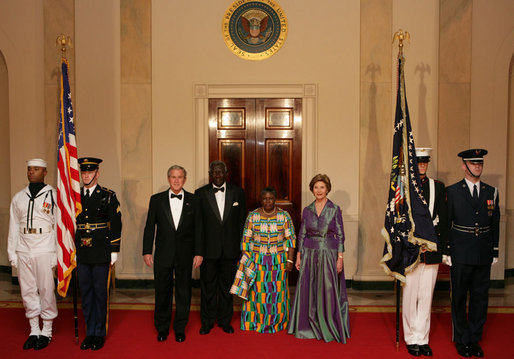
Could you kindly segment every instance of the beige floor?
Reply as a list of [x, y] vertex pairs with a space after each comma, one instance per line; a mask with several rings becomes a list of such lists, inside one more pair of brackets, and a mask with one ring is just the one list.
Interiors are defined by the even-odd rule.
[[[395, 299], [395, 295], [393, 291], [369, 291], [348, 289], [349, 302], [351, 307], [355, 310], [394, 310]], [[154, 291], [151, 289], [123, 289], [117, 288], [111, 294], [111, 298], [112, 308], [151, 309], [154, 302]], [[507, 278], [505, 288], [499, 289], [491, 289], [489, 293], [489, 305], [492, 310], [498, 310], [497, 307], [513, 307], [500, 309], [502, 311], [514, 311], [514, 278]], [[3, 273], [0, 276], [0, 307], [22, 307], [20, 292], [18, 286], [12, 284], [10, 275]], [[437, 290], [434, 295], [433, 306], [437, 310], [449, 311], [450, 299], [448, 290]], [[200, 299], [200, 289], [193, 289], [192, 310], [198, 310]], [[59, 307], [67, 307], [71, 306], [70, 290], [67, 298], [62, 298], [58, 297]], [[238, 306], [238, 301], [236, 300], [235, 306]]]

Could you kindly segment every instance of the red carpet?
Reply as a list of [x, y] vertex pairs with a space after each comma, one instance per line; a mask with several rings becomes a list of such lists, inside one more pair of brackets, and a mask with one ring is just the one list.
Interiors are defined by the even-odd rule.
[[[261, 334], [250, 332], [243, 332], [238, 329], [240, 312], [235, 314], [233, 324], [237, 332], [231, 335], [223, 333], [217, 326], [209, 335], [199, 336], [200, 320], [198, 311], [192, 311], [184, 343], [176, 343], [172, 331], [168, 340], [159, 344], [156, 340], [156, 333], [153, 327], [153, 310], [111, 310], [110, 332], [104, 348], [98, 351], [81, 351], [74, 341], [73, 318], [72, 309], [60, 309], [59, 316], [54, 324], [54, 338], [48, 347], [41, 351], [23, 350], [22, 346], [28, 334], [28, 323], [24, 316], [24, 309], [0, 309], [1, 320], [0, 331], [0, 358], [168, 358], [279, 358], [283, 359], [314, 358], [318, 359], [327, 358], [413, 358], [407, 352], [403, 340], [397, 353], [395, 347], [395, 315], [390, 312], [362, 312], [363, 307], [352, 307], [351, 320], [351, 337], [347, 344], [327, 343], [315, 340], [301, 340], [283, 332], [275, 334]], [[514, 358], [514, 351], [511, 347], [514, 327], [514, 314], [500, 314], [496, 312], [489, 313], [482, 345], [487, 358]], [[449, 313], [432, 313], [431, 345], [435, 358], [459, 358], [451, 341], [451, 318]], [[83, 318], [79, 316], [80, 340], [84, 338]], [[510, 307], [506, 312], [513, 313]]]

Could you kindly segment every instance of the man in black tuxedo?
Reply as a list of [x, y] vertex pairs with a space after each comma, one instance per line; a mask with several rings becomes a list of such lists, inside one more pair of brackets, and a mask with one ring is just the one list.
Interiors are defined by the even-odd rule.
[[233, 315], [233, 298], [229, 291], [235, 275], [237, 262], [241, 255], [240, 246], [246, 215], [245, 196], [242, 188], [232, 184], [226, 183], [227, 167], [223, 161], [212, 161], [209, 172], [212, 182], [196, 190], [195, 195], [199, 201], [202, 225], [201, 234], [205, 250], [203, 263], [200, 270], [201, 296], [201, 324], [200, 335], [208, 334], [213, 327], [215, 322], [227, 333], [233, 333], [234, 330], [230, 323]]
[[[199, 226], [197, 222], [198, 210], [197, 202], [192, 193], [183, 190], [187, 173], [183, 167], [175, 165], [169, 168], [167, 175], [170, 189], [153, 195], [150, 200], [143, 240], [143, 255], [145, 264], [150, 267], [154, 266], [155, 303], [154, 324], [158, 332], [157, 340], [161, 342], [167, 339], [171, 322], [172, 304], [174, 279], [175, 277], [175, 295], [176, 311], [173, 326], [176, 342], [185, 342], [185, 328], [188, 321], [191, 301], [191, 285], [192, 267], [199, 268], [203, 259], [199, 233]], [[155, 252], [153, 257], [152, 253], [155, 239]]]
[[[484, 357], [484, 352], [478, 343], [481, 339], [487, 313], [491, 265], [498, 261], [499, 229], [500, 215], [498, 189], [479, 181], [483, 168], [483, 158], [488, 152], [483, 149], [470, 149], [457, 154], [463, 159], [462, 168], [465, 172], [464, 179], [447, 188], [449, 219], [450, 230], [449, 234], [450, 256], [448, 262], [451, 268], [453, 338], [458, 354], [465, 357], [475, 356]], [[469, 292], [469, 308], [466, 314], [466, 304]]]

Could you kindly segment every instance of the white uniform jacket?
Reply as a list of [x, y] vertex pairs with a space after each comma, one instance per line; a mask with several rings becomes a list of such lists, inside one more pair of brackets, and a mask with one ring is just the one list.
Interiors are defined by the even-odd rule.
[[56, 191], [52, 186], [46, 185], [32, 199], [28, 186], [14, 196], [10, 208], [10, 220], [8, 240], [8, 255], [10, 261], [15, 260], [18, 252], [30, 255], [40, 253], [55, 253], [57, 244], [55, 225], [55, 216], [57, 208], [55, 200]]

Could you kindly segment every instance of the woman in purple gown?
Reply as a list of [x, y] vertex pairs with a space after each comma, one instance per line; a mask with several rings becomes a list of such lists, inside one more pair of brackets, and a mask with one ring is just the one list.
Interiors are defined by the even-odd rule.
[[349, 318], [349, 309], [343, 265], [344, 239], [344, 230], [341, 209], [326, 197], [331, 188], [330, 180], [327, 175], [318, 174], [311, 181], [309, 185], [311, 191], [315, 197], [315, 201], [303, 210], [301, 226], [298, 241], [298, 252], [296, 262], [296, 267], [300, 272], [288, 327], [288, 333], [293, 334], [298, 338], [313, 338], [346, 343], [346, 339], [350, 337]]

